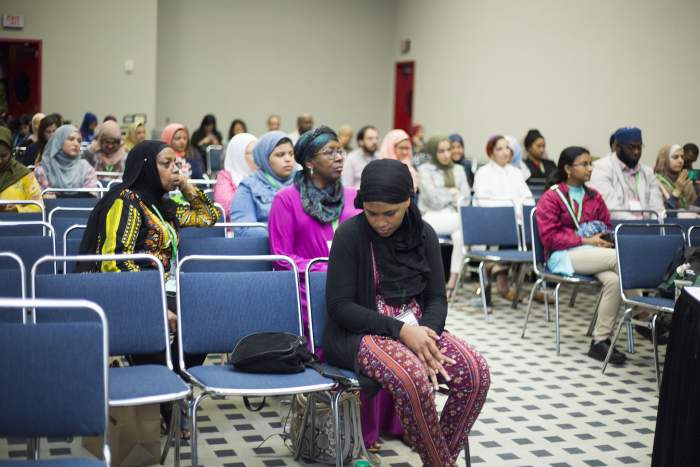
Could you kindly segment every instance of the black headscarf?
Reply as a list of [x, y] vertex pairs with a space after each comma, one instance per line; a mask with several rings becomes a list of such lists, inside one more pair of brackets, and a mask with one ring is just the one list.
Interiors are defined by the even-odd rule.
[[[80, 244], [80, 254], [96, 254], [98, 246], [98, 234], [105, 223], [107, 214], [116, 199], [124, 189], [128, 188], [137, 193], [140, 198], [149, 206], [155, 206], [162, 215], [165, 220], [176, 224], [176, 214], [177, 206], [172, 200], [162, 199], [166, 192], [162, 186], [156, 162], [156, 156], [168, 146], [163, 142], [150, 140], [141, 142], [132, 148], [127, 157], [122, 182], [114, 187], [97, 203], [90, 216]], [[78, 263], [77, 272], [86, 272], [92, 270], [94, 265], [84, 262]]]
[[379, 270], [381, 290], [387, 303], [394, 306], [403, 305], [422, 293], [426, 286], [430, 272], [426, 257], [424, 227], [421, 215], [413, 199], [414, 191], [412, 177], [407, 166], [399, 161], [388, 159], [379, 159], [369, 163], [362, 172], [360, 189], [355, 200], [355, 207], [362, 210], [364, 202], [378, 201], [393, 204], [401, 203], [411, 199], [409, 207], [400, 226], [390, 237], [384, 238], [378, 235], [363, 216], [368, 234], [373, 245], [376, 262]]

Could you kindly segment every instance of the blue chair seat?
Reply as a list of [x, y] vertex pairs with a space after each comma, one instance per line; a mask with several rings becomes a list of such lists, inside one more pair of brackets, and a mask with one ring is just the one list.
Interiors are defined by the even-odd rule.
[[668, 311], [672, 311], [674, 307], [674, 300], [666, 298], [649, 296], [642, 296], [638, 295], [629, 298], [629, 301], [640, 305], [649, 307], [662, 308]]
[[279, 395], [326, 390], [331, 389], [334, 385], [333, 381], [322, 376], [314, 370], [307, 370], [301, 373], [289, 374], [264, 374], [240, 372], [228, 365], [204, 365], [189, 368], [188, 372], [202, 385], [213, 389], [220, 393], [230, 395]]
[[547, 280], [562, 281], [566, 282], [579, 283], [581, 282], [593, 284], [598, 284], [599, 282], [595, 276], [590, 275], [578, 274], [574, 273], [573, 275], [569, 276], [561, 274], [553, 273], [547, 269], [542, 275], [543, 278]]
[[532, 252], [528, 251], [512, 250], [491, 250], [489, 251], [473, 251], [467, 252], [467, 256], [472, 259], [487, 261], [499, 261], [513, 263], [530, 263], [532, 260]]
[[330, 365], [330, 364], [323, 363], [319, 365], [325, 370], [323, 371], [327, 371], [332, 374], [342, 376], [351, 380], [356, 384], [359, 385], [358, 381], [357, 376], [354, 371], [348, 370]]
[[59, 459], [47, 459], [34, 461], [20, 460], [16, 460], [0, 461], [0, 466], [5, 467], [27, 467], [31, 466], [48, 467], [104, 467], [108, 465], [104, 461], [93, 459], [80, 459], [63, 458]]
[[183, 398], [189, 394], [190, 390], [188, 385], [176, 374], [165, 366], [161, 365], [135, 365], [137, 366], [109, 368], [109, 396], [110, 406], [133, 405], [127, 402], [131, 399], [150, 398], [146, 403], [154, 403]]

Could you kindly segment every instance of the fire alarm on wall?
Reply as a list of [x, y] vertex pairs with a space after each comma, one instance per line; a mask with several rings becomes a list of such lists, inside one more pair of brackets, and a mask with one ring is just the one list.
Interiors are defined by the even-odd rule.
[[411, 44], [411, 40], [409, 39], [405, 39], [400, 42], [400, 50], [402, 54], [406, 54], [410, 52]]

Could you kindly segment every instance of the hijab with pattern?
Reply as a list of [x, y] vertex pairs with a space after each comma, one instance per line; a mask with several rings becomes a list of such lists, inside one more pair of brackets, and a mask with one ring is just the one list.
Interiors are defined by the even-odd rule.
[[399, 161], [388, 159], [381, 159], [370, 162], [362, 172], [360, 188], [355, 201], [355, 208], [363, 209], [363, 203], [377, 201], [392, 204], [396, 204], [411, 200], [400, 227], [389, 237], [385, 238], [377, 234], [363, 215], [364, 224], [371, 241], [380, 278], [381, 291], [387, 303], [393, 306], [403, 305], [422, 293], [426, 286], [431, 271], [426, 258], [424, 224], [420, 213], [414, 200], [414, 189], [412, 176], [407, 166]]
[[337, 134], [330, 128], [325, 125], [304, 133], [299, 139], [294, 147], [295, 159], [304, 169], [297, 172], [292, 179], [300, 194], [304, 212], [323, 224], [338, 220], [343, 209], [344, 201], [344, 191], [340, 179], [334, 184], [321, 189], [314, 185], [305, 163], [314, 157], [327, 144], [331, 141], [338, 141]]
[[[663, 189], [669, 194], [675, 190], [675, 183], [680, 173], [675, 173], [670, 170], [670, 156], [676, 152], [680, 151], [682, 157], [683, 152], [683, 148], [678, 144], [664, 146], [659, 150], [654, 170], [657, 178]], [[679, 201], [682, 208], [687, 208], [695, 203], [697, 196], [692, 182], [687, 184], [679, 197]]]

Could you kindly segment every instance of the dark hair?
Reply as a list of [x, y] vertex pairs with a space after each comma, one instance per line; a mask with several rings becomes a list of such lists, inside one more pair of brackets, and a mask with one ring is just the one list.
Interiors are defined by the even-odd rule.
[[230, 127], [229, 128], [228, 137], [229, 141], [234, 135], [233, 130], [234, 132], [234, 127], [238, 124], [239, 124], [243, 126], [243, 132], [247, 132], [247, 126], [245, 122], [241, 119], [234, 119], [231, 123]]
[[372, 125], [365, 125], [358, 130], [356, 137], [356, 139], [358, 143], [364, 139], [366, 131], [370, 129], [377, 131], [376, 127]]
[[[548, 177], [546, 185], [548, 187], [566, 182], [567, 176], [565, 169], [565, 166], [569, 165], [569, 166], [573, 165], [576, 159], [583, 154], [590, 154], [589, 150], [583, 147], [577, 146], [571, 146], [564, 149], [560, 154], [557, 166], [557, 170], [555, 171]], [[584, 187], [588, 193], [588, 188], [584, 186]]]
[[202, 120], [199, 128], [202, 129], [206, 126], [209, 125], [213, 125], [213, 126], [216, 131], [216, 119], [214, 115], [212, 114], [208, 114], [204, 116]]
[[536, 140], [541, 138], [544, 139], [544, 137], [540, 132], [539, 130], [535, 129], [530, 129], [527, 133], [524, 139], [524, 145], [526, 150], [530, 150], [528, 149], [534, 144]]
[[47, 115], [41, 119], [38, 129], [38, 137], [37, 141], [38, 145], [38, 150], [37, 155], [42, 153], [48, 141], [44, 135], [45, 131], [49, 126], [54, 125], [57, 127], [61, 126], [62, 122], [62, 119], [60, 115], [56, 113], [54, 113]]
[[693, 143], [687, 143], [683, 146], [683, 150], [686, 152], [691, 152], [696, 156], [698, 156], [699, 152], [699, 150], [698, 145], [697, 145]]
[[272, 149], [274, 150], [275, 149], [283, 144], [288, 143], [294, 146], [294, 145], [291, 139], [287, 137], [284, 137], [283, 139], [282, 137]]

